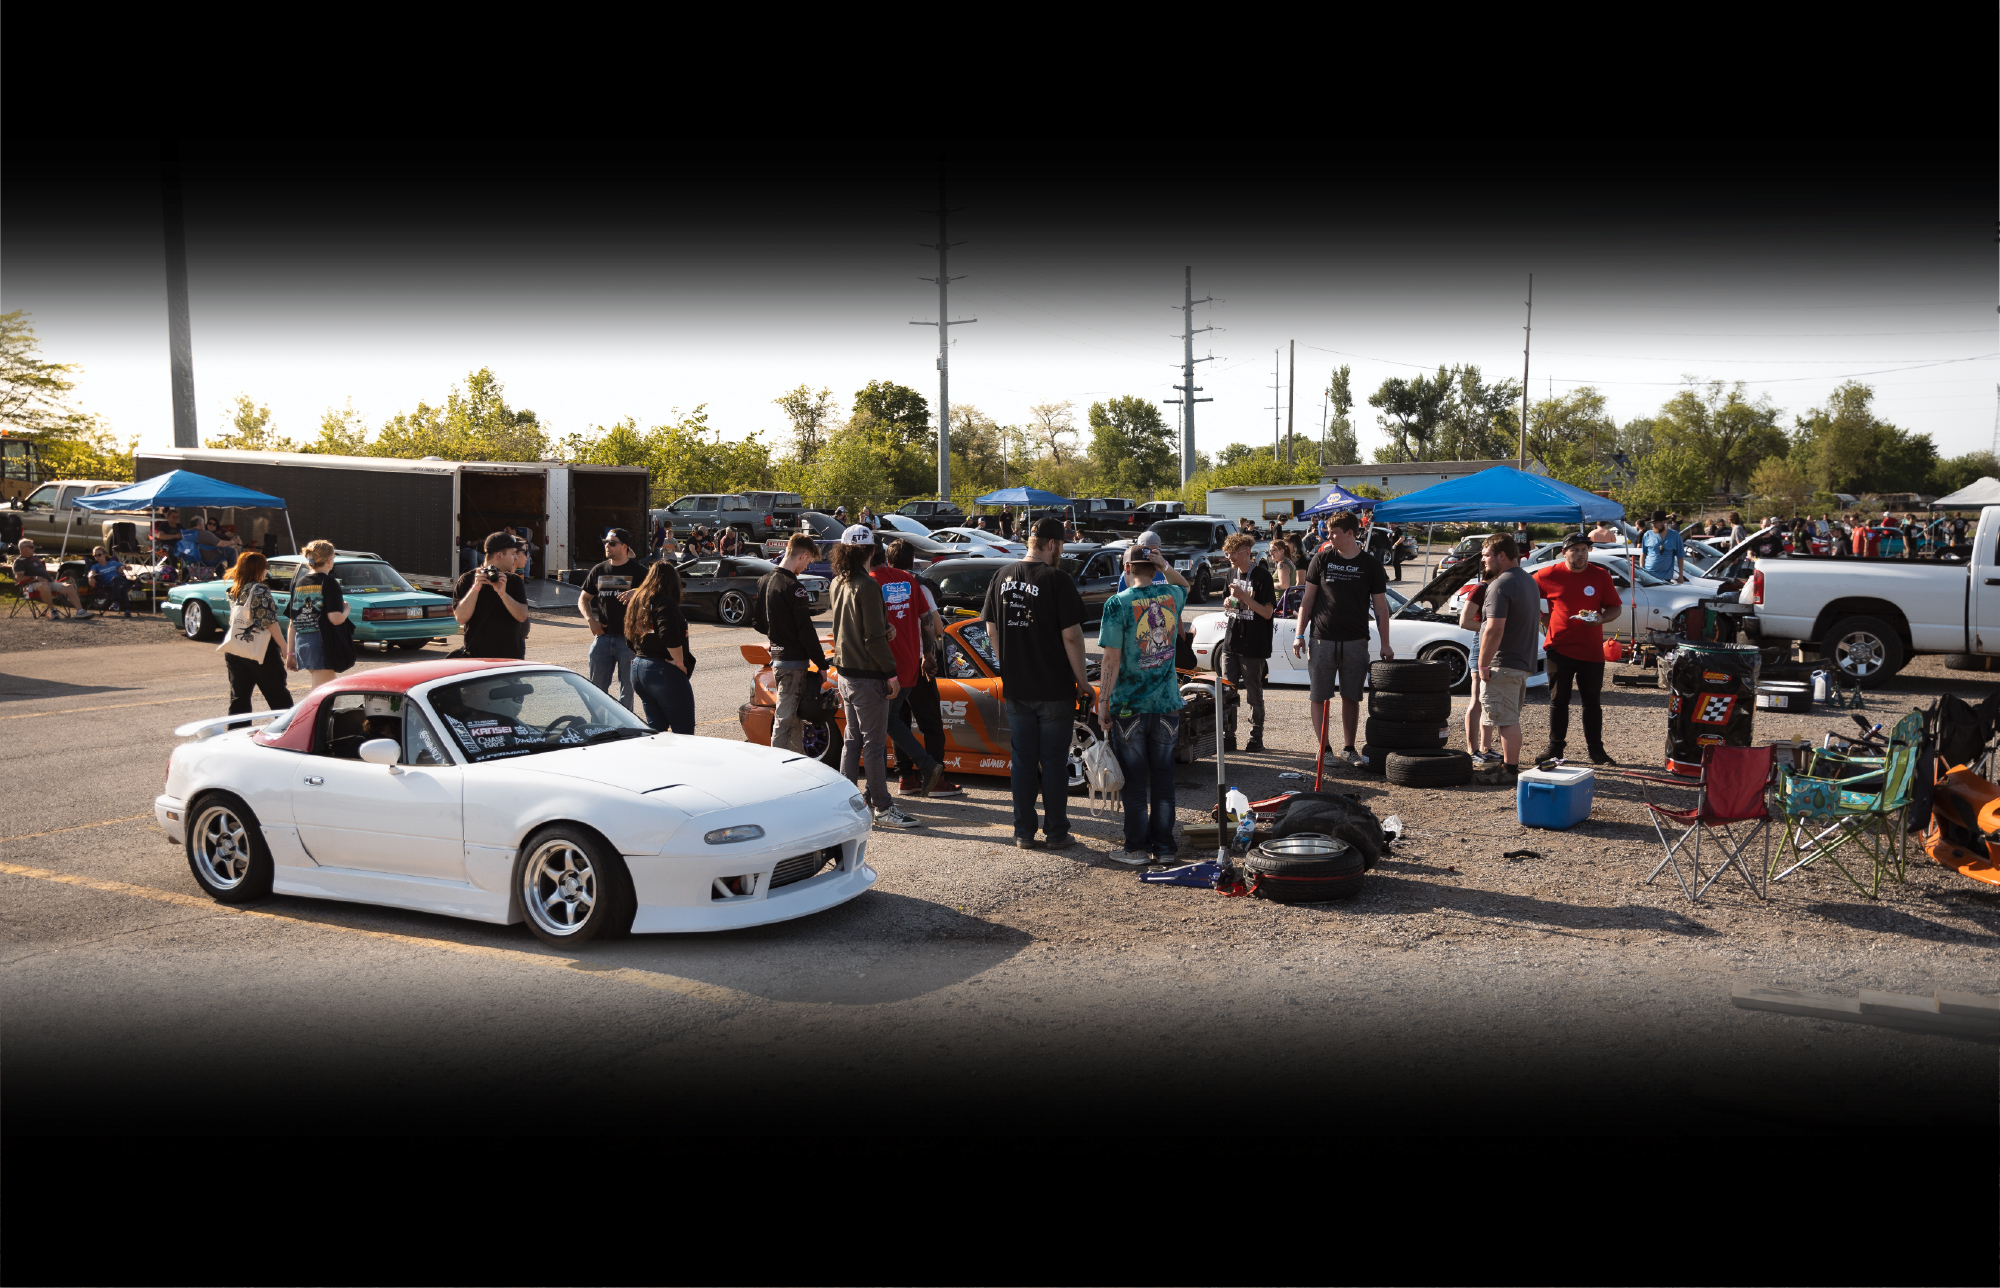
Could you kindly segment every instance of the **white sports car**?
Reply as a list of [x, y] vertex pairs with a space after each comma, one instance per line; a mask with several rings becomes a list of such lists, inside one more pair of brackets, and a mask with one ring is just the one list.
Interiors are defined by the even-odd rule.
[[385, 905], [504, 924], [525, 920], [538, 937], [560, 945], [635, 932], [713, 931], [787, 920], [836, 906], [865, 892], [877, 879], [864, 857], [872, 816], [850, 782], [813, 759], [762, 746], [655, 732], [582, 677], [566, 669], [515, 662], [465, 659], [418, 662], [349, 675], [316, 688], [290, 710], [201, 721], [183, 726], [155, 812], [161, 826], [185, 851], [196, 881], [216, 900], [232, 904], [276, 893]]
[[[1413, 607], [1393, 589], [1385, 591], [1391, 610], [1390, 639], [1398, 658], [1441, 662], [1451, 667], [1453, 691], [1466, 691], [1477, 636], [1456, 624], [1456, 617], [1425, 613]], [[1274, 685], [1307, 685], [1310, 681], [1306, 658], [1293, 656], [1296, 620], [1282, 615], [1273, 621], [1274, 638], [1267, 683]], [[1194, 618], [1194, 652], [1198, 666], [1212, 669], [1214, 653], [1228, 626], [1227, 613], [1216, 613]], [[1529, 687], [1548, 683], [1543, 653], [1538, 644], [1534, 673], [1526, 680]], [[1369, 639], [1373, 650], [1378, 639], [1371, 619]]]

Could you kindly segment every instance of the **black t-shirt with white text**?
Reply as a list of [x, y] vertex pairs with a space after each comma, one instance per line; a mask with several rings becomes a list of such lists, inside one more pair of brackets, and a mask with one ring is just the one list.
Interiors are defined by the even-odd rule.
[[[1227, 648], [1229, 652], [1248, 658], [1270, 658], [1273, 645], [1273, 619], [1260, 616], [1247, 606], [1240, 605], [1234, 611], [1227, 630]], [[1252, 598], [1259, 604], [1276, 606], [1275, 582], [1267, 565], [1261, 562], [1253, 566], [1247, 578], [1252, 587]], [[1231, 582], [1246, 579], [1232, 569], [1230, 576]]]
[[618, 598], [621, 593], [636, 589], [647, 573], [649, 564], [633, 557], [620, 566], [607, 560], [592, 566], [581, 587], [582, 592], [593, 597], [593, 612], [599, 622], [612, 634], [622, 636], [624, 632], [625, 606]]
[[[525, 658], [525, 636], [521, 624], [493, 596], [492, 591], [483, 591], [470, 619], [462, 628], [465, 654], [471, 658]], [[455, 584], [453, 594], [454, 606], [474, 591], [474, 580], [484, 578], [483, 567], [461, 575]], [[505, 574], [504, 594], [526, 606], [525, 582], [518, 574]]]
[[1330, 540], [1316, 551], [1303, 577], [1302, 584], [1317, 587], [1311, 624], [1314, 640], [1340, 641], [1363, 640], [1369, 637], [1373, 595], [1386, 593], [1387, 579], [1382, 563], [1362, 549], [1351, 559], [1341, 557]]
[[981, 616], [994, 627], [991, 633], [997, 645], [1005, 698], [1026, 701], [1058, 701], [1076, 698], [1080, 692], [1061, 636], [1066, 627], [1082, 625], [1085, 607], [1075, 581], [1065, 571], [1037, 560], [1025, 560], [1002, 569], [990, 582]]

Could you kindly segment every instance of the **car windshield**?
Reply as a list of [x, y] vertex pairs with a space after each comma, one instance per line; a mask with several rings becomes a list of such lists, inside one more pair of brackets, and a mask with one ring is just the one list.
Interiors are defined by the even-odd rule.
[[950, 566], [942, 570], [934, 567], [931, 572], [942, 594], [960, 597], [983, 597], [992, 578], [1001, 566], [995, 563]]
[[1186, 522], [1175, 522], [1163, 521], [1154, 523], [1150, 529], [1161, 537], [1163, 543], [1170, 546], [1193, 545], [1206, 546], [1210, 539], [1213, 525], [1207, 522], [1196, 521]]
[[554, 671], [481, 675], [432, 689], [428, 701], [469, 762], [477, 763], [653, 733], [649, 726], [583, 677], [570, 671]]
[[762, 576], [776, 570], [777, 565], [769, 561], [757, 558], [739, 557], [731, 561], [731, 568], [734, 575]]
[[333, 574], [346, 594], [391, 593], [413, 591], [414, 587], [389, 565], [378, 561], [339, 561], [334, 565]]

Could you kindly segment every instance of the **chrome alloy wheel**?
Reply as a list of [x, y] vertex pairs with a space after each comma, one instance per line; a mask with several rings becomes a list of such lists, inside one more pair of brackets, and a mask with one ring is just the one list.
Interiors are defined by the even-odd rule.
[[192, 640], [200, 640], [207, 632], [207, 611], [201, 600], [190, 598], [183, 603], [183, 630], [186, 637]]
[[248, 878], [252, 859], [251, 838], [246, 827], [234, 810], [225, 805], [211, 805], [201, 811], [194, 824], [191, 834], [193, 856], [208, 884], [220, 892], [235, 889]]
[[527, 916], [546, 934], [559, 937], [575, 934], [587, 921], [599, 898], [599, 874], [589, 855], [571, 841], [554, 837], [532, 851], [523, 869], [522, 902]]
[[1887, 659], [1887, 649], [1882, 640], [1871, 631], [1857, 630], [1843, 635], [1835, 644], [1834, 659], [1843, 674], [1854, 679], [1870, 678], [1883, 668]]

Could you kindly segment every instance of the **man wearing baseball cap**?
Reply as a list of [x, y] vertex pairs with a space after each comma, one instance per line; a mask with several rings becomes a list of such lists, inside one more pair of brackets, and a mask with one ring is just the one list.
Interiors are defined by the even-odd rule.
[[1548, 718], [1549, 744], [1536, 763], [1565, 756], [1572, 686], [1581, 693], [1583, 731], [1589, 758], [1596, 765], [1616, 763], [1604, 746], [1601, 693], [1605, 664], [1603, 625], [1620, 617], [1623, 602], [1608, 571], [1590, 560], [1592, 542], [1580, 531], [1564, 538], [1561, 562], [1544, 567], [1532, 575], [1544, 602], [1545, 649], [1550, 685]]
[[524, 582], [517, 572], [526, 559], [517, 538], [507, 531], [491, 533], [484, 541], [484, 560], [480, 566], [460, 576], [454, 586], [455, 617], [462, 627], [464, 655], [471, 658], [525, 658], [525, 626], [528, 616]]
[[625, 608], [650, 566], [633, 549], [628, 531], [622, 528], [609, 528], [602, 537], [605, 559], [592, 567], [583, 581], [578, 608], [594, 636], [588, 656], [589, 679], [608, 694], [614, 668], [619, 682], [619, 702], [630, 710], [633, 704], [631, 673], [635, 654], [624, 632]]

